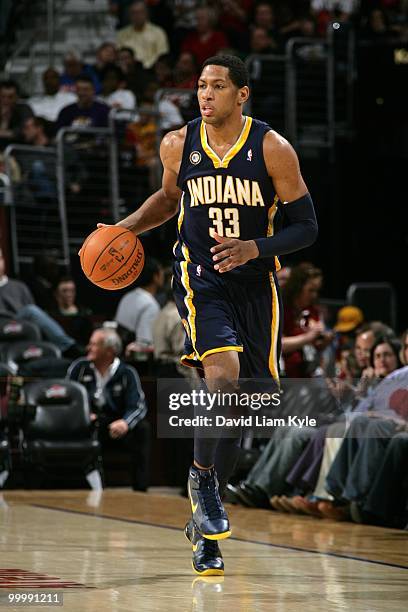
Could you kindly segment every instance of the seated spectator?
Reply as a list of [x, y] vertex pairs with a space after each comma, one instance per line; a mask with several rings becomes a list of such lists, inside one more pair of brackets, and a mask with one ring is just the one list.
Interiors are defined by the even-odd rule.
[[131, 454], [131, 464], [132, 486], [134, 490], [146, 491], [149, 483], [150, 426], [145, 418], [147, 411], [144, 394], [136, 371], [130, 366], [121, 361], [122, 343], [116, 332], [111, 329], [99, 329], [94, 331], [90, 339], [86, 358], [77, 359], [68, 370], [68, 378], [82, 384], [86, 389], [92, 412], [90, 417], [96, 426], [99, 440], [104, 451], [108, 448], [117, 449], [121, 447], [128, 449]]
[[209, 8], [204, 6], [196, 10], [197, 25], [196, 30], [188, 35], [182, 45], [182, 52], [189, 52], [193, 54], [196, 60], [199, 66], [209, 57], [215, 55], [220, 51], [228, 47], [229, 43], [227, 38], [223, 32], [215, 29], [216, 20], [213, 11]]
[[0, 248], [0, 311], [17, 320], [25, 320], [35, 323], [39, 328], [45, 338], [59, 347], [64, 357], [71, 358], [75, 358], [82, 354], [74, 339], [66, 334], [59, 324], [40, 308], [34, 304], [33, 298], [28, 288], [23, 282], [13, 279], [9, 279], [5, 272], [5, 263], [1, 247]]
[[[55, 205], [58, 198], [54, 155], [40, 156], [36, 153], [27, 151], [24, 158], [28, 173], [26, 177], [26, 185], [31, 192], [36, 203], [43, 204]], [[25, 143], [35, 146], [47, 147], [52, 145], [55, 130], [52, 123], [41, 117], [33, 117], [26, 119], [23, 130]], [[67, 146], [64, 151], [65, 157], [67, 187], [70, 193], [78, 194], [81, 190], [86, 174], [84, 167], [80, 163], [74, 150]], [[47, 231], [48, 216], [45, 208], [39, 212], [39, 222], [42, 221], [44, 231]]]
[[154, 71], [155, 77], [159, 87], [159, 89], [172, 88], [175, 86], [174, 81], [174, 77], [173, 73], [174, 67], [174, 62], [172, 57], [168, 54], [159, 57], [154, 65]]
[[143, 91], [145, 85], [146, 73], [141, 62], [136, 60], [134, 51], [129, 47], [122, 47], [118, 53], [118, 64], [124, 74], [128, 88], [135, 94], [137, 100], [139, 100]]
[[165, 293], [166, 303], [160, 311], [153, 324], [153, 334], [154, 356], [157, 363], [157, 377], [170, 378], [190, 375], [188, 370], [195, 370], [181, 365], [180, 359], [184, 353], [185, 331], [180, 319], [176, 305], [173, 298], [173, 293], [171, 287], [171, 275], [166, 273], [166, 289]]
[[51, 122], [55, 122], [61, 109], [70, 104], [74, 103], [77, 98], [76, 94], [73, 92], [60, 90], [60, 75], [54, 68], [49, 68], [44, 71], [42, 77], [44, 90], [44, 94], [40, 96], [35, 96], [28, 99], [28, 103], [36, 117], [41, 117]]
[[174, 72], [175, 80], [175, 87], [183, 89], [197, 89], [198, 73], [197, 63], [193, 54], [188, 52], [182, 52], [179, 57], [176, 63]]
[[[184, 123], [183, 118], [176, 104], [171, 99], [164, 97], [158, 101], [158, 110], [160, 115], [159, 120], [159, 126], [162, 131], [174, 130], [181, 127]], [[152, 80], [147, 83], [142, 95], [141, 106], [146, 109], [151, 109], [152, 111], [156, 111], [156, 94], [159, 88], [157, 82]]]
[[282, 293], [284, 305], [284, 316], [282, 346], [286, 376], [296, 378], [310, 377], [320, 364], [320, 354], [332, 341], [333, 335], [325, 330], [325, 325], [320, 319], [320, 313], [316, 304], [322, 281], [322, 272], [310, 264], [304, 263], [292, 268], [291, 273]]
[[256, 27], [251, 30], [250, 45], [250, 54], [261, 54], [268, 55], [276, 53], [277, 45], [273, 39], [271, 38], [266, 29], [257, 27]]
[[105, 68], [101, 74], [101, 78], [102, 90], [99, 99], [112, 108], [134, 110], [136, 107], [136, 98], [132, 91], [126, 88], [126, 81], [125, 76], [120, 68], [114, 65], [110, 65]]
[[86, 77], [92, 80], [96, 93], [99, 93], [100, 87], [98, 78], [92, 66], [84, 63], [79, 55], [73, 51], [69, 51], [64, 57], [64, 71], [60, 78], [60, 89], [63, 91], [77, 93], [77, 80], [81, 77]]
[[77, 102], [67, 106], [61, 110], [58, 116], [57, 123], [58, 129], [65, 127], [108, 127], [109, 107], [104, 103], [97, 100], [95, 96], [95, 87], [92, 79], [86, 76], [80, 76], [76, 82], [76, 89], [78, 98]]
[[148, 258], [141, 274], [138, 280], [138, 287], [125, 294], [120, 301], [116, 312], [115, 319], [119, 325], [128, 335], [134, 339], [132, 345], [127, 347], [129, 352], [137, 350], [139, 346], [148, 348], [153, 346], [153, 324], [160, 311], [160, 307], [155, 296], [162, 287], [164, 282], [164, 275], [163, 270], [159, 262], [152, 258]]
[[261, 28], [267, 31], [268, 34], [272, 39], [278, 35], [278, 31], [276, 22], [276, 18], [273, 6], [266, 2], [262, 2], [256, 5], [255, 10], [253, 22], [253, 27], [257, 28]]
[[219, 25], [220, 29], [225, 32], [232, 46], [242, 51], [246, 50], [247, 46], [247, 38], [248, 24], [247, 26], [248, 16], [254, 3], [254, 0], [221, 0], [220, 4]]
[[53, 289], [62, 271], [57, 262], [58, 254], [53, 250], [47, 250], [35, 256], [33, 262], [33, 269], [31, 275], [26, 279], [29, 288], [34, 298], [35, 303], [41, 308], [49, 313], [56, 310], [56, 302]]
[[150, 69], [161, 55], [168, 53], [169, 49], [167, 35], [163, 29], [151, 23], [148, 18], [148, 12], [146, 4], [141, 0], [132, 3], [129, 10], [130, 25], [120, 30], [117, 35], [117, 42], [119, 47], [131, 47], [135, 53], [136, 59], [140, 61], [146, 69]]
[[60, 324], [69, 336], [70, 335], [80, 345], [87, 345], [93, 329], [91, 318], [92, 312], [87, 308], [76, 305], [76, 285], [74, 279], [68, 276], [64, 276], [57, 282], [54, 293], [57, 308], [51, 314]]
[[100, 83], [102, 83], [102, 80], [105, 69], [109, 66], [116, 63], [118, 56], [117, 49], [115, 44], [111, 42], [103, 42], [98, 48], [96, 54], [96, 61], [93, 69]]
[[5, 149], [9, 143], [17, 143], [22, 141], [22, 132], [25, 120], [33, 114], [31, 108], [27, 104], [19, 102], [19, 94], [17, 84], [13, 81], [4, 81], [0, 83], [0, 150]]

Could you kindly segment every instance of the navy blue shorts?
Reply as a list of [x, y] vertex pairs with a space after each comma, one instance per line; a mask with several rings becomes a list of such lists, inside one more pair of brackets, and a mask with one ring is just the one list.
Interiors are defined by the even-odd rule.
[[202, 360], [210, 354], [233, 350], [239, 352], [241, 378], [272, 378], [279, 381], [280, 333], [280, 314], [281, 310], [278, 286], [275, 274], [271, 272], [266, 280], [249, 282], [246, 280], [242, 282], [225, 278], [196, 264], [185, 262], [174, 262], [173, 287], [174, 298], [186, 332], [185, 353], [181, 359], [184, 365], [202, 368]]

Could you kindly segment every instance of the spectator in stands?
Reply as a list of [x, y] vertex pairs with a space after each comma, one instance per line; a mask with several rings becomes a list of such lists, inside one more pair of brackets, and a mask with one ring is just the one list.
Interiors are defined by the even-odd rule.
[[60, 324], [69, 336], [70, 335], [79, 345], [87, 345], [93, 328], [91, 317], [92, 313], [89, 309], [76, 304], [76, 284], [73, 278], [69, 276], [64, 276], [56, 283], [54, 294], [57, 307], [51, 314]]
[[101, 74], [102, 91], [99, 99], [112, 108], [134, 110], [136, 107], [136, 98], [132, 91], [126, 88], [126, 82], [125, 75], [119, 67], [112, 64], [106, 67]]
[[162, 267], [158, 261], [152, 258], [147, 258], [144, 268], [138, 280], [139, 286], [124, 295], [120, 301], [116, 312], [115, 319], [119, 325], [134, 341], [130, 347], [127, 347], [129, 351], [136, 350], [140, 346], [149, 348], [153, 346], [153, 324], [160, 311], [160, 307], [155, 297], [158, 291], [162, 288], [164, 281], [164, 275]]
[[80, 76], [76, 82], [76, 88], [78, 101], [62, 109], [59, 114], [57, 122], [58, 129], [68, 126], [77, 127], [108, 127], [109, 107], [104, 103], [95, 99], [95, 88], [92, 78], [85, 76]]
[[77, 82], [80, 77], [86, 77], [92, 81], [95, 90], [98, 94], [100, 90], [100, 86], [98, 78], [92, 66], [84, 63], [79, 55], [73, 51], [69, 51], [64, 57], [64, 71], [60, 78], [60, 87], [63, 91], [67, 91], [77, 93]]
[[196, 13], [197, 23], [196, 30], [188, 35], [182, 45], [182, 51], [192, 53], [200, 66], [208, 57], [215, 55], [220, 51], [228, 47], [229, 43], [225, 34], [221, 31], [215, 29], [216, 19], [213, 11], [208, 7], [203, 6], [197, 9]]
[[68, 378], [82, 384], [86, 389], [92, 410], [91, 419], [96, 424], [98, 436], [103, 449], [124, 447], [131, 452], [131, 460], [132, 485], [134, 490], [146, 491], [149, 483], [150, 426], [145, 418], [147, 411], [145, 399], [138, 375], [134, 368], [121, 361], [122, 343], [118, 335], [114, 330], [102, 328], [94, 331], [87, 346], [87, 357], [76, 360], [68, 370]]
[[169, 270], [166, 275], [165, 285], [166, 303], [161, 310], [155, 320], [153, 326], [153, 337], [154, 353], [157, 368], [156, 372], [158, 377], [169, 378], [176, 378], [189, 375], [186, 371], [190, 369], [180, 364], [180, 359], [184, 352], [185, 331], [181, 322], [173, 296], [171, 285], [171, 273]]
[[254, 0], [221, 0], [220, 5], [220, 9], [218, 25], [225, 34], [233, 47], [242, 51], [246, 51], [248, 44], [247, 38], [248, 24], [247, 26], [248, 17], [254, 4]]
[[[51, 155], [39, 156], [37, 152], [26, 151], [24, 158], [25, 166], [28, 170], [26, 177], [26, 184], [37, 204], [55, 204], [58, 198], [55, 171], [55, 158]], [[55, 129], [52, 123], [41, 117], [31, 117], [25, 120], [23, 131], [25, 143], [38, 147], [47, 147], [52, 145]], [[86, 177], [85, 168], [81, 165], [75, 152], [71, 147], [65, 147], [65, 153], [67, 186], [71, 194], [78, 194], [81, 190]], [[42, 222], [42, 228], [45, 232], [48, 221], [46, 207], [39, 212], [38, 223]]]
[[293, 268], [283, 291], [284, 313], [282, 348], [285, 365], [285, 372], [288, 377], [301, 378], [311, 376], [321, 351], [329, 345], [333, 337], [331, 333], [326, 331], [324, 323], [320, 319], [320, 312], [316, 304], [322, 281], [322, 272], [309, 263], [303, 263]]
[[139, 100], [143, 91], [145, 85], [146, 73], [141, 62], [136, 60], [134, 51], [129, 47], [122, 47], [118, 53], [118, 64], [125, 76], [128, 88], [135, 94], [137, 100]]
[[266, 29], [257, 27], [256, 27], [251, 30], [250, 45], [250, 54], [263, 54], [268, 55], [276, 53], [277, 45], [275, 41], [271, 38]]
[[174, 62], [172, 57], [168, 54], [159, 57], [154, 65], [154, 73], [158, 84], [160, 89], [169, 88], [174, 88], [174, 77], [173, 73], [174, 69]]
[[196, 14], [196, 10], [201, 4], [200, 0], [171, 0], [170, 4], [173, 20], [172, 42], [171, 47], [174, 52], [178, 54], [183, 40], [196, 28], [197, 23]]
[[106, 68], [111, 65], [116, 63], [118, 56], [118, 52], [115, 44], [111, 42], [104, 42], [98, 47], [96, 54], [96, 62], [93, 68], [100, 83], [102, 83], [103, 74]]
[[58, 251], [49, 249], [35, 255], [33, 262], [33, 268], [32, 272], [26, 280], [35, 302], [38, 306], [49, 313], [56, 310], [57, 306], [53, 290], [62, 272], [58, 263]]
[[[160, 114], [159, 121], [160, 129], [164, 131], [173, 130], [182, 127], [183, 123], [184, 123], [183, 118], [178, 108], [171, 98], [164, 97], [159, 100], [158, 109]], [[145, 108], [154, 111], [156, 110], [156, 103], [155, 96], [159, 88], [156, 81], [150, 80], [146, 85], [143, 93], [141, 105]]]
[[130, 25], [120, 30], [117, 35], [117, 42], [119, 47], [129, 47], [134, 50], [136, 58], [141, 61], [145, 69], [150, 69], [161, 55], [168, 53], [169, 47], [167, 36], [163, 29], [151, 23], [148, 19], [148, 10], [143, 0], [139, 0], [131, 4], [129, 9]]
[[0, 312], [8, 316], [17, 320], [25, 320], [35, 323], [39, 328], [46, 339], [58, 346], [65, 357], [70, 358], [75, 358], [82, 354], [80, 348], [76, 345], [75, 340], [66, 334], [59, 324], [40, 308], [34, 304], [34, 300], [28, 288], [23, 282], [13, 279], [9, 279], [5, 272], [5, 263], [1, 247], [0, 248]]
[[49, 68], [44, 71], [42, 77], [44, 90], [44, 94], [40, 96], [36, 96], [29, 98], [28, 102], [33, 112], [37, 117], [41, 117], [51, 122], [55, 122], [61, 109], [70, 104], [74, 103], [77, 98], [76, 94], [73, 92], [60, 90], [60, 76], [57, 70], [53, 68]]
[[19, 93], [17, 83], [11, 81], [4, 81], [0, 83], [0, 150], [5, 149], [9, 143], [17, 143], [22, 141], [22, 132], [25, 120], [33, 114], [31, 108], [27, 104], [19, 102]]
[[175, 87], [183, 89], [197, 89], [198, 73], [197, 63], [193, 54], [189, 52], [182, 52], [179, 57], [176, 63], [174, 72], [175, 82]]
[[262, 2], [256, 5], [254, 16], [253, 26], [257, 28], [261, 28], [267, 31], [267, 32], [272, 39], [277, 36], [278, 32], [276, 23], [276, 19], [273, 6], [270, 3]]

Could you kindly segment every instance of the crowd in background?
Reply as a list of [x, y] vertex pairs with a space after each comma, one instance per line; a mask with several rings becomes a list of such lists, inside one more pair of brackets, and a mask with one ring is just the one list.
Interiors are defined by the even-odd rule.
[[[344, 306], [337, 311], [335, 324], [330, 324], [325, 306], [318, 300], [323, 280], [321, 270], [306, 262], [292, 267], [283, 267], [278, 273], [284, 305], [281, 369], [285, 401], [285, 388], [293, 393], [290, 381], [302, 381], [305, 390], [301, 392], [304, 415], [320, 414], [319, 427], [276, 427], [270, 440], [255, 440], [251, 464], [238, 470], [240, 481], [232, 479], [227, 491], [227, 500], [245, 505], [338, 520], [348, 520], [403, 528], [407, 521], [408, 490], [403, 468], [408, 461], [408, 330], [399, 339], [395, 331], [380, 321], [367, 322], [358, 306]], [[0, 319], [36, 322], [44, 338], [60, 346], [63, 360], [31, 360], [21, 365], [20, 373], [32, 377], [47, 377], [62, 373], [84, 384], [88, 392], [93, 418], [99, 422], [99, 435], [105, 444], [119, 441], [131, 450], [134, 489], [145, 490], [148, 486], [150, 435], [147, 412], [143, 391], [143, 375], [170, 378], [193, 377], [192, 369], [181, 366], [179, 362], [184, 346], [184, 332], [170, 289], [171, 271], [149, 257], [139, 281], [122, 296], [113, 321], [104, 321], [103, 312], [96, 318], [89, 308], [78, 303], [74, 278], [60, 274], [52, 260], [38, 262], [37, 273], [30, 281], [31, 290], [23, 282], [7, 278], [1, 257], [0, 300]], [[299, 412], [299, 395], [287, 409], [295, 414]], [[333, 403], [325, 418], [324, 406], [329, 398]], [[311, 392], [317, 381], [320, 395]], [[310, 401], [305, 403], [305, 394], [310, 393]], [[126, 395], [118, 395], [118, 385]]]
[[[284, 378], [323, 380], [328, 392], [342, 403], [342, 417], [315, 430], [277, 430], [270, 441], [260, 446], [257, 461], [241, 481], [229, 486], [229, 500], [253, 507], [266, 507], [279, 511], [401, 527], [407, 523], [407, 483], [400, 477], [408, 461], [407, 405], [408, 367], [407, 331], [399, 341], [397, 332], [382, 323], [364, 321], [364, 313], [351, 305], [339, 311], [336, 325], [330, 326], [324, 309], [318, 303], [323, 280], [321, 271], [311, 264], [305, 263], [278, 271], [283, 296], [284, 312], [281, 369]], [[380, 44], [388, 39], [407, 43], [407, 2], [395, 0], [372, 2], [317, 0], [301, 2], [256, 2], [249, 0], [223, 0], [219, 3], [182, 0], [144, 4], [143, 2], [110, 1], [110, 10], [117, 19], [117, 39], [100, 43], [94, 62], [87, 63], [74, 51], [66, 52], [62, 73], [50, 67], [43, 74], [43, 94], [31, 96], [11, 80], [0, 83], [0, 149], [13, 142], [49, 147], [59, 128], [72, 126], [107, 127], [111, 108], [135, 110], [153, 108], [156, 91], [167, 88], [194, 90], [200, 65], [206, 57], [226, 50], [240, 55], [282, 53], [287, 40], [293, 36], [324, 37], [331, 20], [357, 25], [361, 39]], [[133, 456], [134, 488], [145, 490], [148, 485], [147, 469], [137, 472], [136, 466], [147, 464], [149, 429], [139, 424], [146, 423], [146, 407], [136, 371], [165, 377], [192, 376], [178, 364], [183, 351], [184, 331], [169, 289], [170, 272], [160, 263], [149, 258], [135, 289], [131, 288], [121, 299], [113, 321], [104, 322], [104, 312], [95, 312], [95, 304], [80, 304], [75, 279], [58, 269], [53, 261], [39, 258], [29, 286], [8, 277], [0, 255], [0, 318], [35, 322], [44, 338], [58, 345], [65, 363], [58, 364], [78, 380], [90, 376], [87, 364], [94, 363], [89, 392], [95, 420], [108, 411], [109, 417], [104, 432], [105, 440], [124, 437], [133, 448], [135, 439], [143, 449], [142, 456]], [[136, 149], [137, 164], [145, 168], [156, 155], [155, 134], [158, 126], [164, 131], [182, 126], [186, 118], [178, 96], [163, 100], [157, 125], [154, 119], [129, 124], [126, 135], [127, 143]], [[119, 376], [132, 378], [138, 411], [136, 416], [125, 402], [116, 413], [105, 387]], [[73, 153], [68, 186], [73, 194], [80, 190], [86, 170]], [[55, 196], [43, 180], [37, 184], [49, 198]], [[98, 346], [110, 353], [100, 356]], [[114, 331], [95, 332], [95, 328]]]
[[[117, 20], [117, 32], [115, 40], [101, 41], [93, 62], [87, 62], [74, 50], [68, 50], [63, 59], [63, 72], [50, 68], [43, 73], [43, 93], [30, 97], [31, 91], [21, 91], [14, 81], [4, 81], [0, 86], [0, 148], [12, 142], [42, 144], [43, 139], [51, 139], [59, 128], [70, 126], [107, 127], [110, 108], [129, 109], [152, 108], [156, 90], [170, 88], [194, 90], [200, 65], [208, 57], [221, 52], [236, 53], [244, 59], [251, 54], [282, 54], [287, 41], [293, 37], [325, 37], [328, 24], [334, 20], [341, 24], [352, 23], [358, 30], [360, 39], [380, 43], [389, 40], [404, 44], [408, 41], [407, 2], [400, 0], [379, 0], [375, 2], [359, 2], [355, 0], [316, 0], [296, 2], [255, 2], [251, 0], [224, 0], [220, 3], [191, 0], [149, 2], [110, 1], [110, 10]], [[189, 118], [183, 110], [183, 96], [174, 96], [166, 100], [160, 111], [159, 125], [164, 131], [178, 127]], [[137, 145], [142, 137], [134, 126], [129, 131], [129, 141]], [[142, 138], [139, 154], [142, 158], [150, 155], [147, 138]]]

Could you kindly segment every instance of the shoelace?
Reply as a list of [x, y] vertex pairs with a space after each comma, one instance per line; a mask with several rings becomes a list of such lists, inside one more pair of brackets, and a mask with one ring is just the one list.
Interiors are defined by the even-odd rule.
[[202, 500], [204, 507], [206, 513], [210, 519], [216, 519], [222, 516], [223, 514], [221, 510], [222, 506], [218, 491], [215, 486], [215, 482], [209, 482], [204, 484], [202, 489], [200, 489], [199, 494]]

